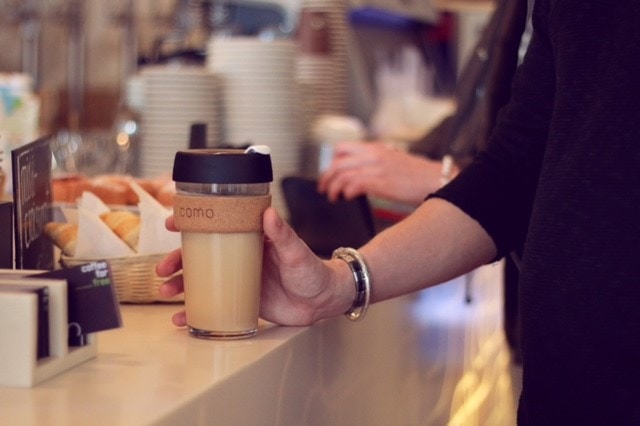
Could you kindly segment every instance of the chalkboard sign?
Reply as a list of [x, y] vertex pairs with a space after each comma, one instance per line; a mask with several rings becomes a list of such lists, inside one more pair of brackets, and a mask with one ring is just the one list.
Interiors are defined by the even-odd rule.
[[50, 144], [50, 137], [45, 137], [12, 150], [12, 166], [14, 213], [15, 235], [15, 269], [30, 269], [49, 270], [53, 269], [53, 245], [43, 231], [45, 224], [52, 221], [52, 209], [51, 176], [52, 154]]

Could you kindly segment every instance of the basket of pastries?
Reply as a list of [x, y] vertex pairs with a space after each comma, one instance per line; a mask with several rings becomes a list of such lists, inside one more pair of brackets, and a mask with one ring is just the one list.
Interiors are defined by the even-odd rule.
[[182, 301], [181, 297], [164, 298], [159, 295], [159, 286], [167, 279], [158, 277], [155, 272], [155, 265], [168, 252], [179, 247], [179, 234], [167, 231], [164, 227], [164, 221], [171, 211], [134, 182], [132, 185], [140, 198], [137, 208], [125, 209], [109, 207], [95, 194], [89, 191], [84, 191], [77, 200], [77, 206], [63, 208], [65, 220], [48, 222], [43, 231], [60, 251], [60, 263], [62, 267], [73, 267], [99, 260], [105, 260], [109, 263], [118, 300], [122, 303], [145, 303]]

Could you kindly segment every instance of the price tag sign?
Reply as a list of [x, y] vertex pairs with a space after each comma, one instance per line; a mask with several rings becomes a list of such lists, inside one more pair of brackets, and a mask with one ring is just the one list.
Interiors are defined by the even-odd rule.
[[53, 214], [51, 206], [52, 201], [51, 178], [52, 153], [50, 146], [50, 137], [45, 137], [12, 150], [12, 167], [14, 210], [15, 247], [15, 269], [27, 269], [50, 270], [54, 267], [53, 245], [43, 232], [45, 224], [52, 221]]
[[82, 346], [86, 344], [86, 334], [122, 327], [122, 321], [111, 269], [107, 261], [92, 261], [86, 264], [70, 268], [65, 268], [34, 275], [34, 277], [45, 278], [66, 279], [68, 284], [68, 310], [69, 332], [69, 346]]

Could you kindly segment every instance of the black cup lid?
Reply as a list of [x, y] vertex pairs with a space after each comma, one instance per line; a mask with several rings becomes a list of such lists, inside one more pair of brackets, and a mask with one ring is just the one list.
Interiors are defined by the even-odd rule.
[[175, 156], [173, 170], [173, 180], [177, 182], [194, 183], [261, 183], [273, 181], [273, 175], [270, 154], [248, 153], [240, 149], [189, 149], [191, 150], [178, 151]]

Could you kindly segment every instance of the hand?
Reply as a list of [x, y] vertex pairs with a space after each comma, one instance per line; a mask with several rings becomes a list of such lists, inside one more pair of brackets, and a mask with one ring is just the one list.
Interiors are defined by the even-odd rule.
[[275, 209], [270, 208], [265, 211], [263, 222], [265, 236], [260, 313], [262, 318], [283, 325], [309, 325], [320, 319], [344, 313], [350, 306], [354, 297], [353, 277], [349, 268], [345, 262], [340, 260], [320, 260], [295, 233], [288, 224], [279, 217]]
[[[284, 325], [309, 325], [320, 319], [345, 312], [349, 307], [354, 296], [352, 285], [340, 285], [339, 282], [348, 282], [353, 280], [345, 261], [324, 261], [315, 256], [302, 240], [295, 233], [278, 215], [275, 209], [269, 208], [264, 212], [263, 221], [265, 236], [263, 263], [260, 315], [265, 320]], [[182, 267], [181, 251], [176, 249], [157, 264], [156, 269], [158, 276], [167, 277], [179, 272]], [[163, 284], [159, 290], [162, 297], [172, 297], [184, 291], [183, 275], [176, 275]], [[176, 326], [186, 326], [186, 314], [182, 311], [174, 315], [172, 321]], [[167, 229], [176, 231], [173, 216], [166, 221]]]
[[335, 145], [333, 162], [327, 170], [321, 175], [318, 185], [318, 190], [326, 194], [329, 199], [333, 201], [337, 200], [341, 194], [348, 200], [364, 194], [399, 202], [415, 205], [420, 204], [428, 194], [439, 188], [440, 184], [442, 166], [441, 162], [428, 159], [392, 148], [380, 142], [343, 142]]

